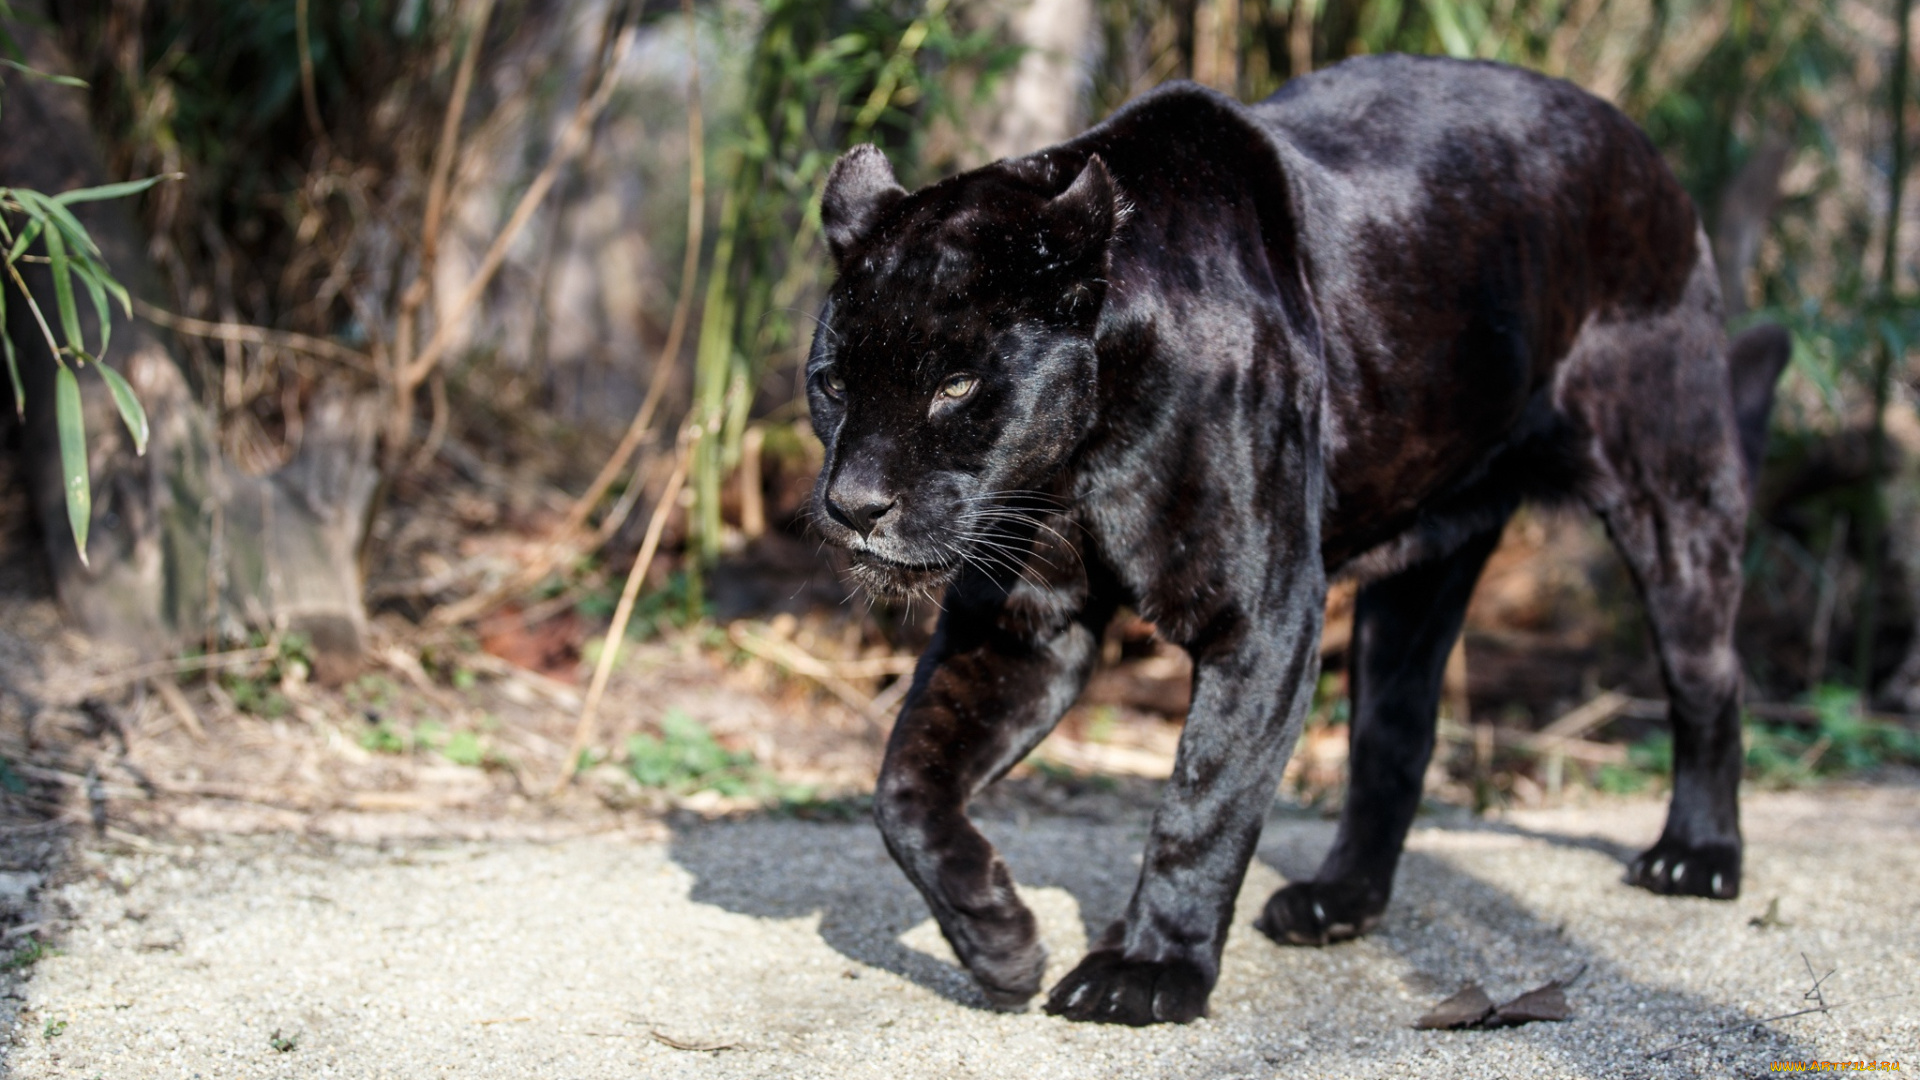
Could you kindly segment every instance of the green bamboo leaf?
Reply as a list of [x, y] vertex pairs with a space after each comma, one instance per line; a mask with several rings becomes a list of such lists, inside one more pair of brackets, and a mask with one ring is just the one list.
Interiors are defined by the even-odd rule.
[[75, 203], [115, 199], [143, 192], [163, 181], [180, 178], [185, 174], [171, 173], [136, 180], [71, 190], [53, 197], [53, 201], [63, 206]]
[[30, 209], [28, 213], [29, 219], [27, 225], [21, 229], [7, 255], [6, 262], [17, 262], [43, 229], [46, 223], [45, 214], [34, 214]]
[[70, 76], [59, 75], [43, 72], [11, 59], [0, 59], [0, 65], [14, 69], [32, 77], [64, 86], [85, 88], [89, 85], [83, 80]]
[[85, 226], [58, 200], [35, 191], [18, 191], [17, 195], [44, 209], [54, 227], [61, 230], [70, 250], [100, 254], [99, 250]]
[[147, 416], [131, 387], [120, 373], [103, 363], [94, 366], [105, 381], [122, 418], [134, 440], [137, 454], [142, 455], [146, 452], [150, 431]]
[[77, 352], [85, 352], [73, 289], [70, 264], [65, 243], [58, 228], [46, 230], [45, 237], [59, 315], [69, 348]]
[[64, 487], [70, 526], [82, 564], [88, 565], [86, 545], [91, 516], [91, 502], [85, 441], [84, 421], [77, 378], [71, 368], [63, 364], [56, 371], [55, 405]]
[[102, 276], [102, 284], [109, 294], [119, 301], [125, 315], [129, 320], [134, 316], [128, 292], [124, 286], [103, 271]]
[[16, 352], [12, 339], [5, 331], [7, 286], [5, 282], [0, 282], [0, 351], [4, 351], [5, 360], [14, 393], [17, 416], [24, 417], [24, 391], [18, 370]]
[[24, 391], [19, 374], [15, 347], [10, 336], [0, 333], [0, 347], [3, 347], [6, 364], [14, 392], [17, 416], [24, 418]]
[[82, 256], [74, 256], [73, 263], [75, 271], [85, 284], [100, 323], [100, 354], [103, 358], [110, 344], [111, 324], [111, 309], [103, 279], [106, 271], [99, 264]]
[[1819, 350], [1810, 336], [1797, 330], [1792, 333], [1793, 345], [1790, 357], [1790, 366], [1810, 382], [1830, 409], [1839, 409], [1839, 388], [1827, 363], [1823, 361]]

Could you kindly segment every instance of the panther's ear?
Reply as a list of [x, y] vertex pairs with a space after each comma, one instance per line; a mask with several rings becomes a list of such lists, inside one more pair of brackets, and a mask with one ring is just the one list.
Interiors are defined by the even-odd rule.
[[880, 214], [907, 194], [898, 183], [885, 155], [873, 144], [864, 144], [849, 151], [836, 162], [828, 176], [821, 206], [822, 229], [836, 263], [843, 263], [849, 252], [865, 238]]
[[1103, 160], [1097, 154], [1089, 157], [1079, 174], [1064, 192], [1049, 201], [1045, 214], [1046, 239], [1060, 261], [1052, 265], [1064, 265], [1080, 270], [1102, 271], [1088, 264], [1104, 263], [1109, 242], [1126, 215], [1127, 208]]

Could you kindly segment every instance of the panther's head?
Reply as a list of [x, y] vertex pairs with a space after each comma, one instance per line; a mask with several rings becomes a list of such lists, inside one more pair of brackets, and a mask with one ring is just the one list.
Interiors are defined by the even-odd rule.
[[1085, 436], [1096, 413], [1095, 326], [1105, 299], [1109, 248], [1125, 211], [1101, 158], [1063, 153], [989, 166], [909, 194], [899, 186], [882, 152], [864, 145], [841, 157], [827, 179], [821, 224], [839, 272], [822, 310], [806, 370], [812, 423], [827, 452], [813, 495], [813, 518], [826, 540], [849, 551], [860, 582], [876, 594], [900, 596], [942, 587], [969, 563], [1017, 572], [1017, 545], [1047, 487]]

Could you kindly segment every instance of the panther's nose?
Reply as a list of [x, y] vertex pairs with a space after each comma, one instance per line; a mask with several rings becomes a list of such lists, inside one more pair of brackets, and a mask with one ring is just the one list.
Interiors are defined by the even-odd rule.
[[863, 538], [870, 536], [878, 521], [894, 507], [897, 501], [874, 489], [855, 488], [851, 490], [838, 490], [829, 495], [826, 505], [830, 515], [843, 525], [859, 532]]

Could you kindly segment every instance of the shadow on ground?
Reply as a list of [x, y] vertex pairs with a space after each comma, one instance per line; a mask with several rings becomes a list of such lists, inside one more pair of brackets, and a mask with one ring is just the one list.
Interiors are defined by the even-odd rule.
[[[1675, 990], [1672, 982], [1641, 974], [1580, 943], [1617, 924], [1579, 928], [1532, 910], [1509, 889], [1465, 871], [1445, 855], [1411, 850], [1403, 862], [1393, 906], [1385, 923], [1365, 940], [1318, 950], [1281, 948], [1248, 925], [1268, 885], [1242, 895], [1212, 1022], [1223, 1023], [1222, 998], [1250, 1000], [1258, 1061], [1267, 1066], [1326, 1066], [1328, 1046], [1362, 1045], [1381, 1036], [1418, 1056], [1422, 1041], [1518, 1039], [1562, 1064], [1570, 1075], [1647, 1075], [1735, 1070], [1759, 1057], [1796, 1061], [1818, 1056], [1776, 1027], [1738, 1033], [1665, 1064], [1644, 1055], [1694, 1034], [1749, 1018], [1736, 1004]], [[850, 960], [895, 974], [968, 1009], [989, 1007], [962, 968], [900, 939], [929, 918], [923, 902], [888, 857], [871, 824], [806, 824], [769, 817], [682, 824], [674, 830], [669, 857], [694, 876], [691, 899], [739, 914], [780, 920], [818, 916], [822, 941]], [[980, 826], [1002, 852], [1024, 890], [1062, 888], [1077, 902], [1083, 929], [1090, 938], [1121, 912], [1132, 889], [1152, 805], [1098, 821], [999, 812]], [[1500, 1034], [1413, 1032], [1409, 1025], [1418, 1012], [1472, 980], [1509, 993], [1584, 970], [1572, 994], [1576, 1023], [1536, 1025]], [[1539, 843], [1585, 856], [1566, 888], [1604, 894], [1626, 888], [1621, 877], [1633, 849], [1599, 837], [1565, 835], [1464, 819], [1440, 827], [1450, 837], [1481, 835], [1515, 846]], [[1333, 838], [1332, 822], [1275, 814], [1258, 849], [1259, 865], [1287, 880], [1310, 876]], [[1244, 1055], [1222, 1041], [1222, 1070], [1236, 1076]], [[1621, 1039], [1641, 1048], [1637, 1061], [1620, 1057]], [[1356, 1048], [1350, 1065], [1364, 1071], [1372, 1058]], [[1606, 1039], [1587, 1038], [1596, 1023], [1609, 1028]], [[1707, 904], [1645, 897], [1650, 904]]]

